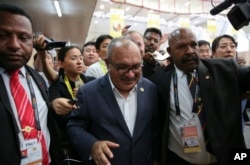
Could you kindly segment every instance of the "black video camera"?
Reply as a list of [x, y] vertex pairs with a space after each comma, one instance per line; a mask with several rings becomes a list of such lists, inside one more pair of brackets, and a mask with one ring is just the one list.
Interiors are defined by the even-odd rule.
[[[38, 45], [34, 44], [34, 46], [32, 46], [36, 49], [41, 50], [51, 50], [55, 48], [59, 48], [67, 46], [66, 45], [66, 41], [55, 41], [51, 39], [47, 38], [46, 38], [43, 44], [47, 45], [44, 47], [46, 48], [42, 48]], [[41, 33], [37, 33], [33, 35], [35, 36], [33, 37], [39, 37], [37, 36], [42, 35]]]
[[228, 8], [233, 4], [235, 4], [232, 8], [228, 13], [227, 16], [230, 22], [235, 29], [238, 30], [244, 26], [246, 26], [249, 24], [250, 18], [250, 0], [225, 0], [217, 6], [210, 10], [211, 15], [215, 15]]

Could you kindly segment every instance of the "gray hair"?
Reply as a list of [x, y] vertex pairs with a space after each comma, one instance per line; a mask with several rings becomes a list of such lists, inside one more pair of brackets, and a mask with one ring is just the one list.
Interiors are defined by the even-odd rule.
[[109, 45], [108, 47], [107, 54], [107, 58], [109, 59], [111, 58], [113, 49], [119, 47], [123, 46], [125, 47], [129, 47], [131, 45], [135, 45], [138, 49], [138, 51], [140, 51], [139, 48], [135, 42], [130, 39], [130, 38], [126, 36], [121, 36], [123, 37], [120, 37], [112, 39], [112, 40]]

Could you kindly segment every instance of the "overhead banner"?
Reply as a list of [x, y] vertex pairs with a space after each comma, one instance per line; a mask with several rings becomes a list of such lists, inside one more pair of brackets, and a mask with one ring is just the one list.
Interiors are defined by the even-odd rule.
[[190, 28], [190, 18], [180, 18], [179, 21], [179, 26], [182, 27]]
[[147, 27], [151, 27], [160, 28], [160, 16], [156, 14], [149, 13], [148, 16], [148, 18]]
[[123, 34], [121, 34], [122, 29], [124, 26], [124, 10], [122, 9], [115, 9], [111, 8], [110, 11], [110, 35], [114, 37], [119, 37]]
[[213, 40], [217, 35], [217, 30], [216, 21], [214, 20], [207, 20], [207, 30], [209, 37], [210, 42], [214, 41]]

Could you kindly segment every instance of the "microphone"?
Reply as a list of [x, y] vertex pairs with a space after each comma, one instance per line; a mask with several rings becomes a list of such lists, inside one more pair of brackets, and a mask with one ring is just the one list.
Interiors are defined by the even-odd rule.
[[212, 9], [210, 10], [210, 14], [213, 15], [215, 15], [226, 9], [232, 5], [232, 4], [231, 0], [226, 0], [224, 1]]

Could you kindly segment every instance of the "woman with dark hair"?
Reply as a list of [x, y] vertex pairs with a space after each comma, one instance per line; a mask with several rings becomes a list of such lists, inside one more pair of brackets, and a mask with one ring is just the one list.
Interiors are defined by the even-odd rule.
[[81, 86], [90, 81], [94, 79], [93, 77], [87, 77], [82, 74], [83, 70], [83, 57], [79, 48], [74, 46], [67, 46], [60, 49], [58, 53], [58, 61], [60, 66], [58, 79], [52, 83], [49, 89], [49, 95], [52, 108], [55, 112], [57, 116], [58, 122], [61, 128], [62, 132], [62, 145], [65, 149], [65, 162], [70, 161], [70, 164], [79, 164], [78, 156], [77, 156], [72, 148], [69, 144], [68, 139], [64, 130], [66, 125], [67, 120], [67, 116], [69, 115], [72, 110], [77, 109], [77, 103], [76, 94], [80, 86]]
[[237, 43], [234, 38], [234, 37], [230, 35], [225, 34], [220, 36], [219, 36], [214, 39], [212, 43], [212, 56], [215, 58], [235, 58], [237, 53]]

